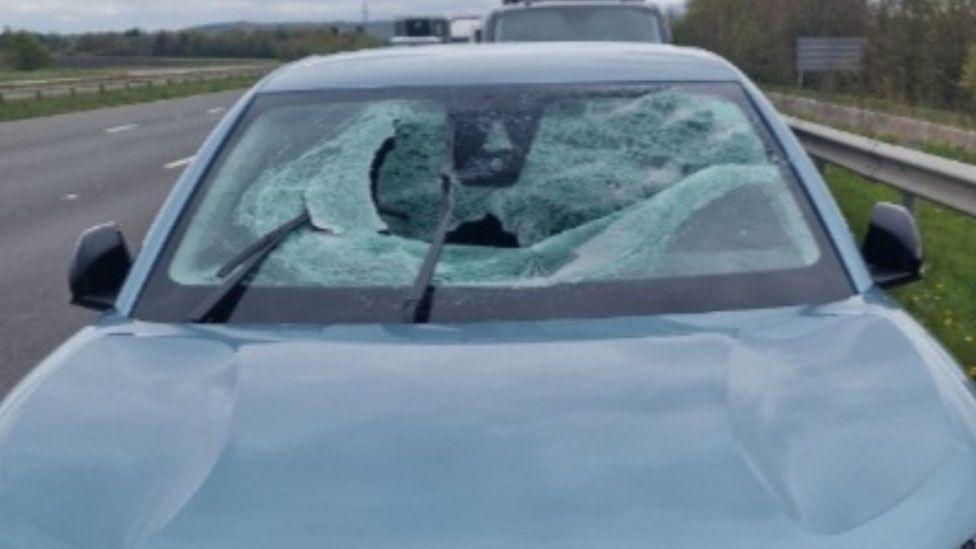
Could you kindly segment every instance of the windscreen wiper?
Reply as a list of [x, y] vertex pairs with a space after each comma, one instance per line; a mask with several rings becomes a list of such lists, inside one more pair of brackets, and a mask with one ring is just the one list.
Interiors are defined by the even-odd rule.
[[[277, 247], [291, 234], [300, 227], [310, 222], [310, 217], [307, 208], [303, 207], [301, 214], [271, 231], [243, 250], [219, 269], [216, 275], [223, 280], [190, 314], [189, 321], [196, 323], [213, 322], [216, 314], [231, 297], [235, 295], [239, 298], [240, 294], [236, 292], [245, 278], [258, 268]], [[223, 316], [229, 316], [229, 311], [225, 311]]]
[[413, 323], [426, 323], [429, 319], [430, 303], [434, 289], [433, 284], [437, 264], [445, 244], [455, 204], [453, 177], [445, 172], [441, 177], [441, 201], [437, 228], [419, 273], [408, 297], [403, 304], [404, 322]]

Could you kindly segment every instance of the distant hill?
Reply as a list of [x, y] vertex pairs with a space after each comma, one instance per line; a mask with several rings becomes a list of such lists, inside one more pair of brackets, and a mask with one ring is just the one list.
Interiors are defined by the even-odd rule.
[[[312, 21], [296, 22], [278, 22], [268, 23], [244, 21], [225, 22], [201, 25], [189, 29], [216, 33], [234, 31], [265, 30], [278, 28], [293, 29], [323, 28], [335, 27], [342, 31], [351, 31], [363, 25], [361, 23], [345, 21], [334, 21], [316, 22]], [[394, 35], [394, 26], [392, 21], [385, 21], [379, 20], [370, 22], [365, 29], [367, 33], [381, 40], [387, 40]]]

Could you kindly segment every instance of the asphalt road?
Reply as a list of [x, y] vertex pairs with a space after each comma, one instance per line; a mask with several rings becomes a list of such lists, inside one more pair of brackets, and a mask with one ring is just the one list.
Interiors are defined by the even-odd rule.
[[79, 233], [88, 227], [109, 221], [118, 222], [133, 250], [137, 248], [153, 218], [180, 173], [214, 125], [242, 92], [234, 92], [0, 124], [0, 398], [8, 392], [24, 375], [61, 342], [96, 316], [69, 305], [66, 279], [69, 259]]

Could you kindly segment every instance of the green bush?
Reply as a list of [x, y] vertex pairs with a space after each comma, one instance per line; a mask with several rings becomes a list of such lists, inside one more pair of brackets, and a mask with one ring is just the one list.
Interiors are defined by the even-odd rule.
[[959, 85], [961, 89], [968, 99], [971, 107], [976, 108], [976, 43], [969, 47], [965, 62], [962, 68], [962, 74]]
[[6, 33], [3, 41], [5, 50], [4, 55], [7, 64], [15, 70], [30, 71], [36, 70], [50, 66], [54, 62], [51, 53], [41, 41], [34, 35], [23, 31], [15, 33]]

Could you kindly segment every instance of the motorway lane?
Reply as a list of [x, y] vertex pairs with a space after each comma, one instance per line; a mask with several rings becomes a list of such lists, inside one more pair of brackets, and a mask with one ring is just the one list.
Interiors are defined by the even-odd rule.
[[0, 398], [7, 393], [35, 364], [66, 338], [94, 318], [94, 314], [69, 306], [66, 282], [68, 262], [78, 235], [85, 228], [111, 220], [119, 223], [133, 251], [139, 246], [153, 217], [185, 165], [224, 112], [243, 92], [235, 91], [183, 99], [0, 124]]

